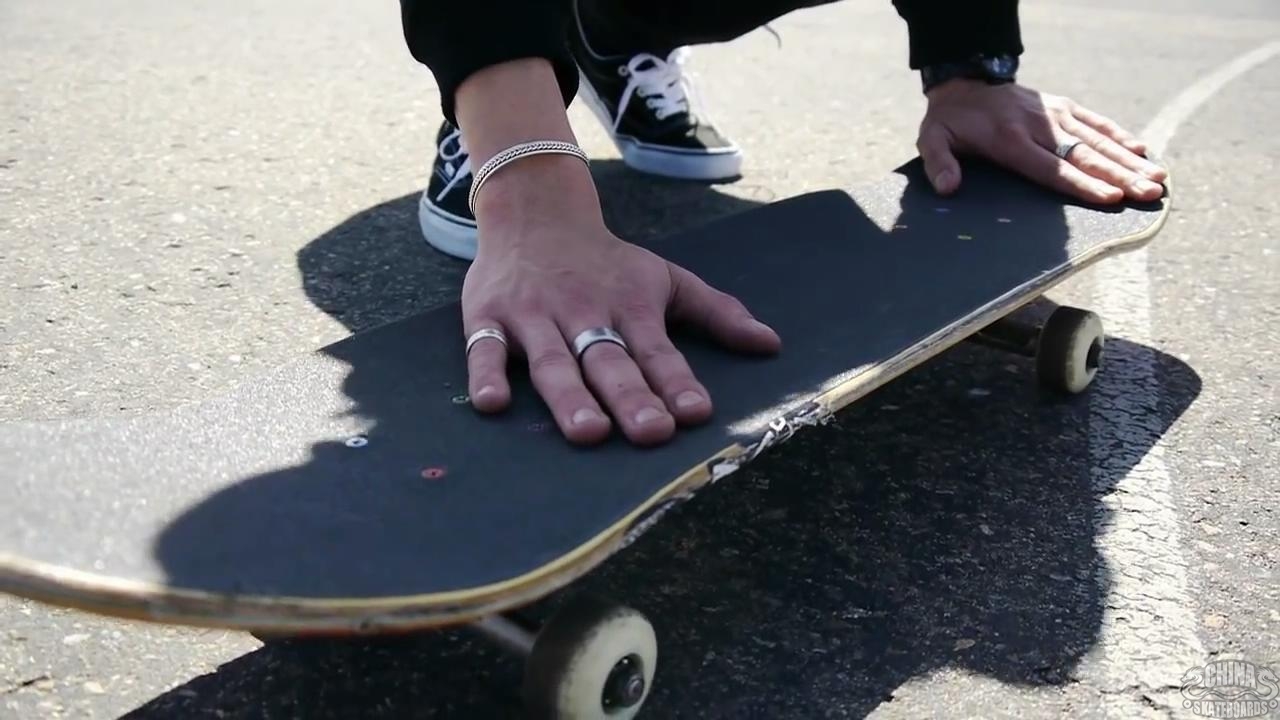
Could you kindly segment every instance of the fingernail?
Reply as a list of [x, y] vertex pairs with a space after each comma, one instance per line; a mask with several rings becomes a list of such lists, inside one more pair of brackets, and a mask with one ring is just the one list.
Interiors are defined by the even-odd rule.
[[950, 170], [942, 170], [935, 176], [934, 181], [935, 187], [940, 190], [944, 190], [950, 187], [953, 177], [953, 172]]
[[474, 394], [473, 399], [481, 399], [496, 394], [497, 390], [493, 385], [486, 385], [482, 387]]
[[589, 408], [581, 408], [574, 413], [570, 421], [575, 425], [577, 425], [600, 420], [602, 416], [596, 411]]
[[661, 417], [663, 413], [657, 409], [652, 407], [647, 407], [640, 410], [635, 414], [634, 419], [637, 424], [645, 424], [653, 421]]
[[676, 407], [683, 409], [687, 409], [699, 406], [704, 403], [704, 399], [702, 395], [694, 391], [686, 391], [679, 394], [676, 399]]
[[1135, 180], [1132, 186], [1134, 190], [1140, 193], [1146, 193], [1155, 192], [1160, 190], [1160, 186], [1148, 180], [1143, 179]]

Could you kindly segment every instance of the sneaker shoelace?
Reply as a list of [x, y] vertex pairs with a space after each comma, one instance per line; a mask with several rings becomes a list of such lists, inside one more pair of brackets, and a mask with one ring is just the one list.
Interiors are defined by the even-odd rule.
[[444, 137], [438, 147], [438, 155], [441, 160], [451, 163], [459, 157], [463, 157], [461, 163], [455, 167], [450, 164], [453, 174], [449, 181], [436, 197], [437, 202], [442, 200], [457, 184], [471, 175], [470, 159], [462, 139], [460, 129], [454, 128], [452, 132]]
[[694, 95], [694, 88], [684, 71], [684, 64], [690, 53], [689, 47], [681, 47], [674, 50], [664, 59], [648, 53], [634, 55], [625, 66], [620, 66], [619, 73], [627, 77], [628, 81], [615, 112], [614, 131], [618, 129], [625, 109], [634, 95], [644, 99], [646, 106], [652, 110], [657, 119], [661, 120], [681, 112], [690, 112], [690, 96]]

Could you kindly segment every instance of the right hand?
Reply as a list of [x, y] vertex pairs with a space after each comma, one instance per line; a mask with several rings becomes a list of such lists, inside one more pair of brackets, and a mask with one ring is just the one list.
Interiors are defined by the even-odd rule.
[[[777, 352], [781, 341], [771, 329], [754, 319], [739, 300], [712, 288], [689, 271], [616, 237], [605, 227], [590, 177], [575, 158], [546, 156], [521, 159], [497, 173], [483, 189], [477, 211], [480, 230], [479, 251], [467, 274], [462, 293], [464, 331], [468, 336], [481, 328], [498, 328], [528, 363], [533, 385], [550, 409], [562, 433], [574, 443], [596, 443], [608, 437], [614, 417], [627, 438], [638, 445], [658, 444], [670, 438], [678, 425], [704, 422], [712, 415], [712, 399], [667, 335], [666, 318], [681, 320], [703, 330], [732, 350], [759, 353]], [[506, 409], [512, 396], [506, 372], [508, 353], [500, 341], [481, 340], [468, 356], [469, 391], [474, 407], [485, 413]], [[607, 326], [623, 335], [631, 354], [612, 343], [598, 342], [584, 352], [580, 366], [572, 351], [572, 339], [584, 329]]]

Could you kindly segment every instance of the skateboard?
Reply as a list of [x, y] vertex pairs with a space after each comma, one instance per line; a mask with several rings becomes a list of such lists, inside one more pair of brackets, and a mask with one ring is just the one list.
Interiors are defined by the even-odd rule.
[[469, 408], [459, 307], [448, 305], [346, 338], [204, 402], [144, 415], [12, 424], [0, 436], [7, 501], [0, 506], [0, 591], [44, 602], [122, 618], [245, 630], [263, 637], [393, 633], [466, 624], [525, 658], [524, 697], [531, 714], [564, 717], [632, 717], [652, 688], [658, 650], [653, 626], [640, 612], [596, 598], [572, 598], [541, 627], [532, 627], [519, 610], [563, 588], [639, 538], [668, 512], [804, 429], [826, 423], [839, 410], [966, 339], [1030, 357], [1044, 392], [1069, 395], [1085, 391], [1104, 359], [1101, 320], [1086, 310], [1059, 306], [1041, 325], [1014, 319], [1014, 311], [1098, 260], [1143, 246], [1162, 229], [1170, 200], [1103, 208], [1080, 204], [982, 163], [966, 163], [963, 189], [952, 198], [935, 195], [917, 158], [868, 188], [813, 192], [732, 215], [659, 241], [651, 248], [737, 297], [783, 337], [783, 352], [769, 358], [735, 356], [694, 333], [676, 332], [674, 339], [716, 402], [715, 418], [656, 448], [636, 448], [620, 437], [586, 449], [563, 440], [519, 362], [512, 362], [513, 404], [507, 413], [486, 417]]

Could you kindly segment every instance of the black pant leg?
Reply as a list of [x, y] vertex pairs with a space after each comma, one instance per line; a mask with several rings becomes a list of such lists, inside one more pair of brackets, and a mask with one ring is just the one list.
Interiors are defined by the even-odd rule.
[[574, 0], [589, 39], [597, 53], [623, 55], [641, 51], [660, 53], [682, 46], [730, 41], [794, 10], [827, 4], [836, 0]]

